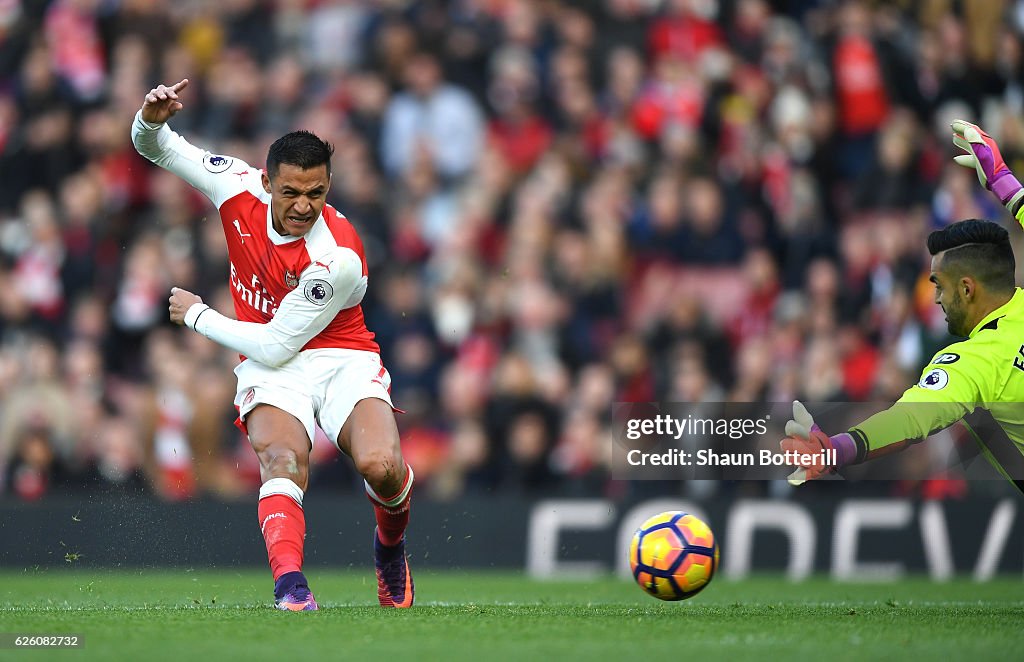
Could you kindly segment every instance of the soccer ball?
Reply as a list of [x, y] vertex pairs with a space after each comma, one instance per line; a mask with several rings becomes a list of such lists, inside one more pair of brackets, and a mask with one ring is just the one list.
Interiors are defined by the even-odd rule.
[[662, 600], [673, 601], [686, 599], [694, 596], [710, 583], [718, 566], [719, 558], [719, 549], [713, 533], [706, 523], [694, 516], [681, 511], [667, 511], [649, 518], [635, 532], [629, 549], [629, 559], [633, 575], [638, 584], [649, 594]]

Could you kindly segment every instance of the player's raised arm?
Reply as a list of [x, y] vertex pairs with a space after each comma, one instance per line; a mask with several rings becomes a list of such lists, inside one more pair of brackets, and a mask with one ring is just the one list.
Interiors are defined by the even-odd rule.
[[138, 152], [153, 163], [174, 173], [203, 193], [218, 207], [225, 201], [240, 192], [245, 183], [237, 174], [242, 174], [251, 168], [239, 159], [212, 154], [193, 145], [169, 128], [166, 122], [184, 107], [181, 93], [188, 87], [189, 79], [184, 79], [171, 86], [159, 85], [149, 91], [133, 122], [131, 131], [133, 143]]
[[363, 274], [361, 260], [351, 249], [338, 247], [330, 255], [320, 258], [302, 273], [298, 286], [284, 297], [277, 312], [267, 324], [236, 321], [222, 315], [208, 306], [197, 295], [174, 287], [169, 300], [170, 320], [185, 326], [255, 361], [271, 367], [278, 367], [293, 358], [311, 339], [324, 330], [340, 311], [358, 304], [366, 290], [366, 278]]
[[954, 161], [961, 166], [974, 168], [981, 184], [994, 195], [1020, 223], [1024, 226], [1024, 188], [1005, 163], [995, 140], [979, 127], [964, 120], [957, 119], [951, 123], [954, 144], [966, 153], [954, 157]]

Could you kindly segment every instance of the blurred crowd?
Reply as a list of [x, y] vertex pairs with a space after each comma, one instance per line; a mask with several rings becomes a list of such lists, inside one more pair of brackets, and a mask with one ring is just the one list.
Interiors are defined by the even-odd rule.
[[[1024, 173], [1024, 3], [1007, 0], [364, 0], [0, 0], [0, 493], [30, 500], [51, 493], [143, 492], [174, 500], [203, 495], [251, 497], [259, 483], [257, 460], [233, 422], [234, 354], [167, 322], [166, 297], [174, 284], [196, 292], [222, 312], [231, 313], [225, 243], [214, 208], [187, 184], [138, 157], [130, 143], [129, 123], [153, 85], [191, 80], [172, 127], [196, 145], [262, 166], [268, 145], [286, 130], [308, 128], [337, 146], [330, 202], [355, 224], [366, 246], [371, 281], [363, 309], [390, 371], [406, 457], [416, 468], [418, 494], [446, 498], [489, 491], [610, 495], [636, 488], [611, 480], [611, 411], [616, 401], [891, 401], [913, 382], [933, 352], [950, 340], [928, 281], [927, 231], [971, 216], [1011, 222], [968, 171], [952, 164], [949, 121], [970, 118], [998, 138], [1010, 166]], [[360, 492], [361, 481], [322, 434], [315, 445], [312, 489]]]

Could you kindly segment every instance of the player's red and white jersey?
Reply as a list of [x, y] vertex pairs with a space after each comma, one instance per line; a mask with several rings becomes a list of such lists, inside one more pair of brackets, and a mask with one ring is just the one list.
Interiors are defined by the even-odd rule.
[[[236, 315], [240, 321], [266, 323], [273, 317], [280, 302], [286, 294], [300, 285], [300, 276], [312, 265], [320, 266], [329, 271], [333, 266], [329, 257], [335, 247], [349, 248], [359, 256], [363, 277], [368, 275], [363, 245], [351, 223], [330, 205], [325, 205], [321, 216], [303, 237], [282, 236], [273, 229], [269, 208], [269, 195], [262, 188], [260, 171], [237, 161], [222, 174], [231, 174], [239, 183], [239, 192], [221, 204], [219, 209], [231, 264], [230, 283]], [[340, 348], [379, 351], [373, 335], [366, 327], [361, 308], [358, 304], [340, 311], [327, 327], [305, 345], [303, 349], [320, 348]], [[213, 156], [206, 160], [228, 158]]]
[[[354, 258], [345, 249], [351, 250], [361, 263], [362, 278], [351, 291], [336, 293], [344, 299], [343, 307], [322, 330], [305, 343], [302, 349], [337, 348], [380, 352], [373, 333], [367, 329], [360, 305], [366, 287], [367, 269], [363, 246], [352, 224], [333, 207], [326, 204], [321, 215], [303, 237], [282, 236], [274, 230], [270, 213], [270, 195], [262, 186], [262, 171], [232, 157], [211, 154], [196, 148], [166, 126], [148, 125], [137, 116], [133, 130], [136, 146], [144, 156], [180, 176], [206, 195], [218, 208], [227, 244], [230, 263], [230, 284], [236, 315], [239, 321], [264, 324], [272, 319], [284, 297], [294, 290], [302, 287], [306, 305], [289, 309], [289, 315], [315, 317], [335, 293], [330, 289], [331, 269], [340, 269], [339, 255]], [[299, 326], [310, 320], [295, 319], [294, 324]]]

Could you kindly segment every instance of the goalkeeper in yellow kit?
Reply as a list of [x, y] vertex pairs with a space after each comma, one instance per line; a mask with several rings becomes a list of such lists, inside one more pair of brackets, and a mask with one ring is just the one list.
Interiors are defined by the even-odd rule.
[[[990, 462], [1024, 492], [1024, 291], [1014, 286], [1015, 262], [1007, 231], [996, 223], [974, 219], [958, 222], [930, 234], [927, 246], [932, 257], [930, 279], [935, 287], [935, 302], [943, 308], [950, 333], [967, 339], [940, 350], [923, 371], [920, 381], [908, 389], [892, 407], [871, 417], [847, 431], [830, 436], [823, 432], [800, 402], [794, 402], [794, 419], [788, 422], [781, 449], [820, 456], [820, 449], [834, 450], [835, 465], [809, 464], [798, 467], [789, 480], [795, 485], [839, 469], [897, 451], [961, 420]], [[958, 164], [975, 168], [981, 181], [1024, 226], [1024, 189], [1005, 164], [994, 140], [974, 125], [958, 119], [953, 123], [954, 143], [967, 153], [954, 158]]]

